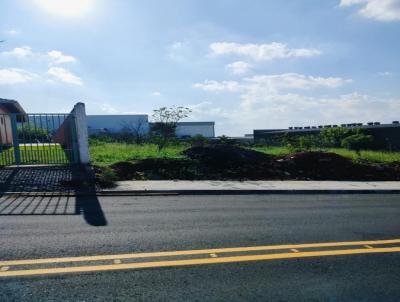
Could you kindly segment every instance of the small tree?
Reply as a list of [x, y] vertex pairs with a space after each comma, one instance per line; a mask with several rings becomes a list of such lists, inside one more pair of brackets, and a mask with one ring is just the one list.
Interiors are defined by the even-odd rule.
[[136, 122], [122, 122], [122, 133], [125, 137], [126, 142], [127, 141], [132, 140], [133, 142], [137, 144], [141, 144], [144, 142], [146, 134], [145, 135], [145, 130], [144, 128], [146, 123], [144, 119], [140, 119]]
[[370, 149], [372, 145], [374, 140], [373, 137], [374, 136], [362, 134], [356, 134], [346, 137], [342, 142], [342, 147], [346, 148], [350, 150], [355, 150], [358, 155], [360, 155], [360, 150], [365, 149]]
[[158, 145], [158, 150], [160, 151], [167, 146], [168, 142], [171, 138], [175, 137], [175, 133], [178, 122], [183, 119], [187, 117], [191, 111], [189, 108], [180, 106], [178, 107], [162, 107], [153, 111], [153, 116], [152, 114], [153, 122], [151, 129], [154, 143]]
[[319, 135], [320, 137], [321, 142], [320, 142], [323, 147], [340, 147], [343, 140], [348, 137], [353, 135], [362, 134], [366, 134], [365, 130], [358, 128], [346, 128], [340, 127], [338, 128], [328, 128], [322, 129]]
[[190, 144], [195, 147], [200, 146], [205, 146], [203, 145], [207, 144], [208, 140], [207, 138], [200, 134], [197, 134], [189, 139]]

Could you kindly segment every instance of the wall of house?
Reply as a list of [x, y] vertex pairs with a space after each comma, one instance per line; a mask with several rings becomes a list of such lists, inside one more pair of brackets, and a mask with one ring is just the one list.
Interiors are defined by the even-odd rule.
[[5, 113], [0, 110], [0, 142], [3, 145], [11, 145], [13, 142], [12, 136], [11, 119], [9, 115], [7, 115], [1, 114], [1, 113]]
[[125, 127], [132, 128], [136, 130], [140, 130], [140, 133], [145, 134], [149, 132], [149, 128], [148, 117], [147, 115], [87, 115], [87, 121], [89, 134], [96, 134], [104, 132], [118, 133], [123, 131]]

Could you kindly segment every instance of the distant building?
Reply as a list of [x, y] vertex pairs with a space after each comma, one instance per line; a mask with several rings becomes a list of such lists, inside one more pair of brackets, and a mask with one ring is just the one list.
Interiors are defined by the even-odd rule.
[[365, 129], [374, 137], [375, 144], [379, 149], [396, 150], [400, 150], [400, 125], [399, 121], [394, 121], [390, 124], [382, 124], [378, 122], [370, 122], [366, 124], [360, 123], [353, 123], [337, 125], [320, 125], [316, 126], [294, 127], [290, 127], [287, 129], [274, 129], [254, 130], [254, 139], [256, 142], [262, 139], [267, 141], [273, 139], [274, 137], [281, 136], [285, 134], [301, 135], [314, 134], [318, 134], [322, 129], [337, 128]]
[[89, 135], [93, 134], [106, 133], [118, 133], [122, 132], [128, 128], [137, 130], [140, 133], [145, 134], [149, 132], [149, 128], [148, 115], [88, 115], [87, 120]]
[[[25, 114], [24, 110], [18, 102], [18, 101], [6, 99], [0, 99], [0, 145], [10, 145], [13, 143], [12, 132], [11, 118], [9, 114], [13, 113], [20, 114]], [[17, 122], [21, 121], [25, 117], [18, 115], [16, 116]]]
[[176, 132], [176, 136], [179, 137], [192, 137], [197, 135], [201, 135], [207, 138], [211, 138], [215, 137], [215, 122], [179, 122], [177, 125]]
[[[87, 119], [89, 135], [105, 133], [120, 133], [127, 130], [147, 134], [149, 133], [151, 124], [148, 120], [148, 115], [88, 115]], [[215, 137], [215, 122], [178, 122], [176, 130], [176, 136], [181, 138], [184, 137], [192, 137], [196, 135], [201, 135], [205, 137], [211, 138]]]

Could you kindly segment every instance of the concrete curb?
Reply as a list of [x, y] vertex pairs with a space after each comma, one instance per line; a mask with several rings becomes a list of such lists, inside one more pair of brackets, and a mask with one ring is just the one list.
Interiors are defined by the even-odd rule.
[[183, 195], [279, 195], [277, 194], [286, 195], [304, 195], [311, 194], [309, 195], [328, 194], [400, 194], [400, 190], [382, 189], [346, 189], [340, 190], [336, 189], [332, 190], [328, 189], [314, 190], [292, 189], [294, 190], [278, 190], [274, 189], [266, 190], [237, 190], [233, 189], [229, 190], [223, 190], [217, 189], [219, 190], [119, 190], [121, 191], [113, 190], [102, 190], [94, 192], [78, 192], [80, 193], [72, 192], [0, 192], [0, 196], [4, 196], [11, 195], [39, 197], [45, 196], [46, 197], [63, 196], [67, 197], [82, 196], [91, 196], [95, 195], [100, 196], [160, 196]]
[[399, 194], [400, 190], [373, 189], [365, 190], [354, 189], [352, 190], [347, 189], [341, 190], [331, 190], [327, 189], [323, 190], [300, 190], [296, 189], [290, 190], [269, 189], [263, 190], [243, 190], [227, 189], [225, 190], [219, 189], [215, 190], [141, 190], [109, 191], [105, 190], [98, 192], [98, 195], [107, 196], [118, 195], [116, 196], [125, 195], [143, 195], [147, 194], [162, 195], [245, 195], [270, 194], [268, 195], [277, 194]]

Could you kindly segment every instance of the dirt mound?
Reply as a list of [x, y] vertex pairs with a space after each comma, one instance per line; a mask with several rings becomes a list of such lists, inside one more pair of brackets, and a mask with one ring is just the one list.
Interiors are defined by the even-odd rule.
[[332, 180], [386, 180], [390, 179], [394, 180], [398, 178], [393, 167], [383, 164], [370, 164], [356, 163], [350, 159], [331, 152], [302, 152], [280, 157], [275, 160], [276, 168], [281, 170], [292, 177], [299, 179]]
[[274, 156], [240, 147], [227, 145], [209, 145], [200, 147], [192, 147], [183, 152], [187, 157], [175, 158], [152, 158], [129, 162], [119, 162], [107, 167], [103, 167], [96, 172], [98, 183], [108, 185], [114, 180], [169, 180], [173, 179], [188, 180], [351, 180], [362, 181], [385, 180], [400, 180], [400, 163], [382, 164], [366, 162], [355, 162], [348, 158], [329, 152], [301, 152], [283, 156]]
[[272, 161], [273, 157], [261, 152], [230, 145], [210, 145], [204, 146], [192, 147], [184, 151], [183, 154], [190, 158], [190, 159], [197, 160], [202, 163], [216, 168], [219, 167], [229, 167], [241, 165], [256, 165]]
[[117, 179], [122, 180], [134, 179], [136, 175], [137, 171], [137, 168], [134, 162], [122, 161], [114, 164], [110, 166], [114, 171], [117, 178]]

